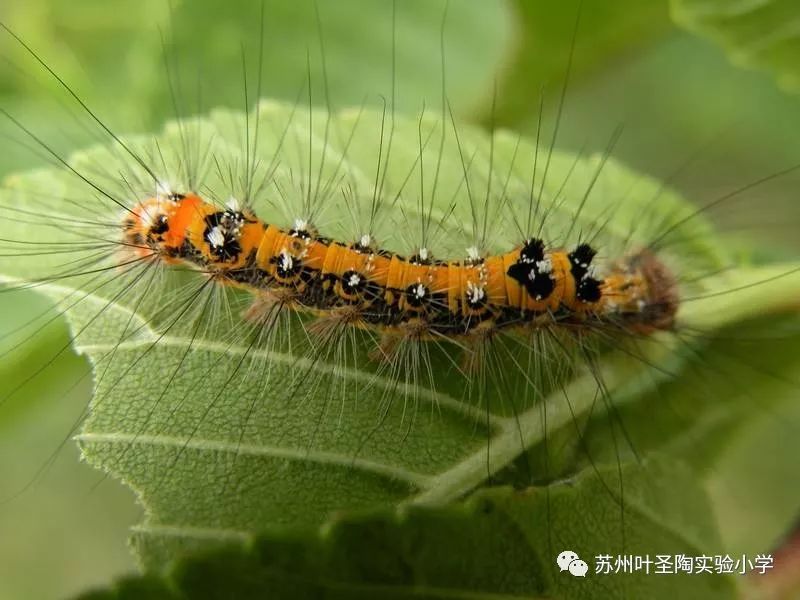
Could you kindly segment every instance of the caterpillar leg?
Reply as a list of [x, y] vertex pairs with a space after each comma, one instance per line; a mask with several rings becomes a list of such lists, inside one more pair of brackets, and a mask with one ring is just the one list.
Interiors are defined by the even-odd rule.
[[408, 342], [421, 342], [427, 339], [431, 339], [430, 326], [424, 319], [416, 318], [404, 322], [397, 326], [386, 330], [381, 335], [377, 346], [370, 351], [369, 356], [374, 362], [385, 363], [392, 363]]
[[340, 307], [332, 310], [314, 319], [307, 327], [309, 334], [316, 338], [329, 339], [348, 327], [358, 326], [362, 319], [362, 311], [357, 307]]
[[243, 312], [242, 316], [245, 320], [256, 323], [263, 323], [272, 320], [286, 308], [291, 308], [295, 303], [295, 294], [289, 292], [284, 290], [261, 292], [255, 295], [253, 300], [249, 307]]
[[487, 354], [489, 351], [492, 341], [497, 334], [497, 329], [492, 321], [485, 321], [470, 331], [464, 341], [464, 350], [462, 354], [460, 367], [463, 373], [468, 376], [479, 373], [485, 364]]

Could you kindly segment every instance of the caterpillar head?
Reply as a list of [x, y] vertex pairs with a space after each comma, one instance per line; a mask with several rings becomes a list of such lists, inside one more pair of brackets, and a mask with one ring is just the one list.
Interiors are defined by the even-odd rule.
[[200, 199], [190, 194], [170, 193], [149, 198], [137, 204], [123, 218], [123, 245], [130, 251], [139, 256], [147, 257], [156, 255], [169, 258], [175, 249], [180, 247], [185, 236], [185, 216]]

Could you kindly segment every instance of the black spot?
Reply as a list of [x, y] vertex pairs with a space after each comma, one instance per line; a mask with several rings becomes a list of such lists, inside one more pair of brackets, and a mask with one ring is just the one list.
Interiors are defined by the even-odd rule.
[[305, 229], [290, 229], [289, 234], [290, 236], [302, 239], [311, 239], [312, 237], [311, 233]]
[[584, 243], [579, 245], [574, 251], [568, 254], [568, 258], [570, 262], [570, 271], [575, 281], [576, 287], [576, 298], [581, 301], [589, 303], [597, 302], [601, 297], [601, 293], [600, 286], [602, 282], [590, 276], [589, 271], [592, 262], [597, 252], [588, 244]]
[[408, 260], [409, 263], [413, 265], [428, 265], [432, 264], [432, 260], [428, 257], [429, 258], [422, 258], [420, 254], [413, 254]]
[[168, 221], [166, 215], [161, 214], [157, 217], [154, 223], [150, 229], [149, 233], [155, 235], [161, 235], [165, 233], [169, 230], [169, 226]]
[[430, 292], [426, 286], [417, 283], [411, 285], [406, 288], [405, 293], [408, 304], [413, 307], [421, 307], [428, 299]]
[[484, 292], [476, 297], [468, 291], [466, 295], [468, 307], [473, 310], [476, 310], [486, 306], [487, 301], [487, 297], [483, 288], [477, 288], [482, 290]]
[[[227, 211], [221, 211], [207, 216], [205, 219], [206, 227], [204, 231], [203, 239], [207, 242], [211, 253], [220, 260], [226, 262], [234, 262], [240, 254], [242, 250], [239, 240], [239, 229], [244, 222], [244, 216], [241, 212]], [[215, 245], [210, 242], [210, 235], [215, 228], [222, 234], [223, 238], [222, 244]]]
[[287, 269], [286, 260], [284, 254], [279, 254], [271, 259], [272, 264], [273, 263], [277, 265], [276, 272], [279, 278], [284, 279], [292, 279], [302, 270], [302, 264], [299, 258], [287, 254], [290, 263]]
[[568, 257], [570, 261], [572, 274], [578, 279], [586, 273], [596, 254], [596, 251], [588, 244], [585, 243], [578, 246], [575, 250], [568, 254]]
[[[353, 270], [348, 270], [343, 275], [341, 279], [342, 290], [348, 295], [354, 295], [365, 289], [366, 278], [361, 274]], [[353, 283], [354, 279], [356, 283]]]
[[576, 291], [576, 297], [581, 300], [588, 303], [593, 303], [599, 301], [602, 295], [600, 288], [600, 281], [590, 277], [585, 277], [577, 284]]
[[352, 249], [356, 252], [360, 254], [369, 254], [373, 252], [373, 250], [370, 245], [364, 245], [359, 241], [353, 244]]
[[545, 246], [543, 240], [535, 238], [526, 241], [520, 252], [520, 262], [529, 263], [538, 262], [544, 260], [545, 254]]
[[539, 239], [529, 239], [521, 249], [519, 260], [508, 268], [507, 275], [516, 281], [525, 288], [530, 297], [538, 301], [548, 298], [555, 288], [555, 282], [549, 272], [543, 271], [540, 265], [545, 259], [545, 249], [544, 242]]

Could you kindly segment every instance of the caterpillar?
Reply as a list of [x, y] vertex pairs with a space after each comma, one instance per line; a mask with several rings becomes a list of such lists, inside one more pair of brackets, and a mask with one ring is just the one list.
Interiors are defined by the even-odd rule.
[[[720, 327], [787, 307], [797, 285], [793, 263], [775, 263], [762, 270], [739, 261], [708, 216], [743, 193], [793, 173], [791, 166], [695, 206], [661, 182], [614, 161], [613, 146], [589, 156], [555, 150], [542, 137], [498, 128], [489, 132], [458, 120], [444, 92], [437, 107], [395, 112], [394, 98], [378, 98], [375, 105], [335, 111], [327, 95], [318, 107], [309, 80], [295, 102], [245, 98], [246, 110], [181, 111], [156, 135], [119, 136], [89, 111], [80, 113], [100, 137], [100, 145], [67, 158], [9, 112], [3, 111], [17, 135], [56, 164], [54, 169], [10, 177], [0, 197], [5, 224], [1, 265], [7, 292], [42, 290], [58, 304], [34, 320], [34, 327], [63, 313], [69, 320], [73, 344], [90, 359], [94, 396], [77, 437], [86, 458], [137, 490], [149, 513], [132, 538], [147, 569], [157, 570], [177, 554], [227, 541], [246, 541], [265, 524], [318, 526], [332, 513], [405, 504], [447, 506], [483, 488], [507, 485], [555, 492], [597, 479], [606, 512], [618, 518], [609, 545], [622, 550], [640, 522], [628, 502], [638, 500], [636, 482], [629, 489], [625, 466], [648, 440], [630, 439], [624, 416], [628, 397], [657, 396], [644, 410], [664, 410], [661, 400], [687, 363], [709, 377], [691, 392], [701, 398], [717, 366], [704, 363], [703, 346]], [[555, 507], [546, 505], [546, 531], [553, 539], [542, 555], [575, 541]], [[38, 369], [10, 394], [42, 376]]]
[[124, 243], [140, 252], [162, 256], [168, 262], [184, 261], [210, 273], [223, 284], [235, 285], [282, 301], [291, 306], [360, 327], [375, 327], [391, 336], [413, 335], [421, 339], [474, 337], [477, 332], [533, 325], [544, 317], [554, 322], [578, 323], [587, 315], [601, 321], [611, 317], [633, 330], [670, 329], [678, 306], [673, 277], [655, 257], [643, 252], [628, 258], [602, 279], [597, 279], [592, 261], [597, 251], [585, 242], [571, 251], [546, 252], [542, 239], [528, 239], [524, 245], [503, 255], [481, 257], [476, 247], [467, 248], [464, 261], [436, 261], [425, 247], [409, 258], [373, 247], [369, 233], [349, 245], [320, 237], [313, 226], [299, 219], [288, 232], [262, 222], [253, 213], [240, 210], [235, 200], [223, 211], [193, 194], [169, 193], [167, 197], [145, 200], [122, 225], [126, 232]]

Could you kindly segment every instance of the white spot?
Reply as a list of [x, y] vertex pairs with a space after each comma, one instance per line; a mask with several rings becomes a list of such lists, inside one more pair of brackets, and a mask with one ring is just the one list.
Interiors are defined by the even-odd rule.
[[280, 256], [279, 261], [280, 268], [284, 271], [288, 272], [292, 270], [294, 265], [294, 259], [285, 247], [281, 252]]
[[226, 208], [230, 211], [235, 213], [240, 211], [240, 202], [235, 197], [231, 196], [228, 200], [226, 204]]
[[425, 297], [426, 291], [426, 290], [425, 286], [420, 283], [418, 283], [414, 288], [412, 293], [417, 299], [421, 299]]
[[552, 264], [551, 258], [549, 256], [545, 256], [543, 260], [536, 262], [536, 266], [537, 270], [541, 273], [551, 273], [553, 269]]
[[484, 288], [480, 286], [476, 285], [471, 282], [467, 282], [467, 298], [471, 304], [476, 304], [483, 300], [486, 296]]
[[214, 248], [222, 247], [225, 243], [225, 236], [220, 226], [216, 226], [208, 233], [207, 237], [209, 244]]
[[528, 274], [528, 277], [530, 281], [534, 281], [536, 278], [536, 273], [534, 269], [531, 269]]
[[294, 229], [297, 231], [307, 231], [309, 224], [308, 220], [299, 218], [295, 218], [293, 230]]
[[588, 268], [584, 276], [584, 278], [595, 278], [598, 272], [597, 266], [592, 264]]
[[636, 304], [638, 312], [642, 312], [645, 308], [646, 304], [644, 300], [642, 299], [638, 299]]
[[428, 249], [423, 247], [419, 249], [418, 255], [420, 259], [424, 261], [428, 260], [429, 256], [429, 252]]
[[480, 253], [479, 249], [475, 246], [471, 246], [466, 249], [467, 257], [469, 260], [476, 261], [480, 259]]
[[355, 273], [351, 275], [350, 276], [347, 282], [349, 287], [353, 288], [358, 286], [361, 282], [361, 276]]
[[368, 248], [371, 246], [372, 242], [372, 238], [370, 234], [365, 234], [361, 236], [359, 241], [359, 245], [364, 248]]

